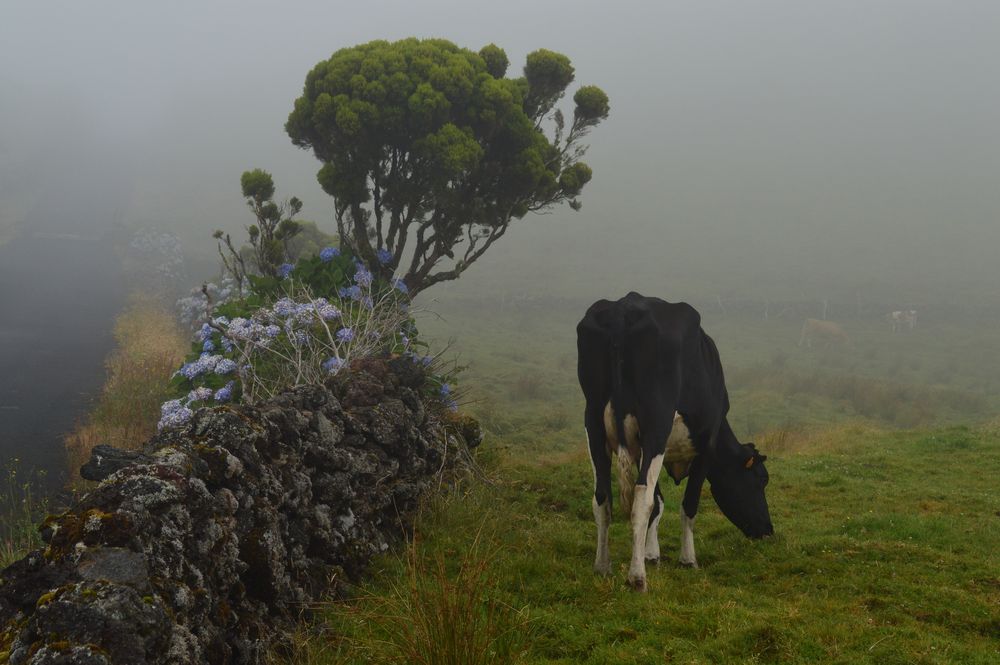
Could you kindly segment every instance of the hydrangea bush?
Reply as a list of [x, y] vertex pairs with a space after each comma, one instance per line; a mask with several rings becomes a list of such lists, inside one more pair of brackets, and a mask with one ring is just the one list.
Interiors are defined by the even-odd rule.
[[336, 248], [326, 247], [319, 254], [282, 267], [278, 274], [284, 277], [250, 276], [251, 293], [240, 296], [231, 283], [213, 293], [207, 286], [200, 290], [202, 299], [191, 296], [187, 304], [192, 321], [202, 310], [202, 323], [195, 333], [192, 354], [172, 379], [177, 398], [163, 404], [159, 428], [181, 425], [191, 418], [195, 408], [232, 401], [259, 402], [293, 386], [318, 383], [348, 367], [354, 358], [393, 354], [404, 355], [428, 368], [429, 388], [444, 408], [458, 408], [451, 385], [458, 368], [445, 369], [437, 359], [417, 352], [425, 346], [418, 340], [405, 285], [401, 281], [379, 282], [364, 264]]

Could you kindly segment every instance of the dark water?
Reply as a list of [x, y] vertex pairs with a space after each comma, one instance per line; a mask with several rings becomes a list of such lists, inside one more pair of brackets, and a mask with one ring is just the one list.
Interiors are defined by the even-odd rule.
[[105, 231], [110, 224], [69, 225], [39, 221], [27, 224], [21, 235], [0, 249], [0, 465], [19, 459], [19, 473], [35, 470], [46, 470], [46, 490], [51, 492], [60, 487], [66, 470], [62, 438], [89, 411], [100, 392], [105, 379], [104, 360], [113, 347], [112, 326], [125, 298], [117, 260]]

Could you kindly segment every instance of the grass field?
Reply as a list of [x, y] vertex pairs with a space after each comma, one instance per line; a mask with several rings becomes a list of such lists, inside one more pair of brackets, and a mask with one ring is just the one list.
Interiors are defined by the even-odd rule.
[[[468, 390], [466, 409], [480, 418], [489, 435], [479, 457], [492, 483], [472, 482], [427, 505], [410, 551], [378, 560], [370, 580], [350, 600], [325, 607], [297, 637], [293, 663], [411, 662], [679, 663], [1000, 663], [1000, 428], [996, 419], [996, 358], [964, 356], [995, 341], [987, 330], [936, 325], [895, 337], [874, 321], [849, 327], [852, 348], [798, 349], [798, 323], [705, 316], [705, 327], [718, 343], [730, 379], [733, 426], [741, 437], [752, 437], [769, 457], [769, 498], [776, 537], [751, 543], [723, 518], [706, 492], [694, 535], [701, 569], [678, 568], [680, 488], [666, 488], [666, 518], [660, 523], [664, 561], [650, 572], [650, 592], [642, 596], [626, 591], [627, 525], [617, 512], [611, 530], [613, 573], [607, 580], [591, 573], [595, 530], [589, 502], [592, 480], [581, 428], [582, 403], [575, 380], [574, 309], [451, 311], [440, 305], [441, 320], [425, 320], [421, 329], [435, 337], [454, 336], [451, 348], [469, 367], [462, 379]], [[479, 659], [454, 654], [461, 634], [496, 634], [496, 647], [485, 646]], [[418, 631], [437, 608], [472, 607], [459, 618]], [[462, 583], [470, 569], [479, 571], [472, 601]], [[487, 613], [495, 619], [485, 630], [479, 625]]]

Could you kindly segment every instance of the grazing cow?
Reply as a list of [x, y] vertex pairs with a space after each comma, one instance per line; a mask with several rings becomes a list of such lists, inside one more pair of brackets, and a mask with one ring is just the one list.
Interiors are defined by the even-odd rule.
[[798, 344], [801, 348], [804, 342], [807, 348], [812, 348], [814, 341], [823, 341], [825, 349], [835, 342], [850, 347], [850, 339], [842, 326], [834, 322], [822, 320], [807, 318], [803, 325]]
[[899, 332], [905, 326], [908, 330], [912, 331], [915, 327], [917, 316], [917, 310], [897, 310], [889, 313], [885, 316], [890, 321], [891, 327], [893, 333]]
[[677, 485], [688, 477], [681, 510], [681, 564], [696, 566], [693, 526], [704, 481], [708, 478], [713, 496], [725, 516], [750, 537], [762, 537], [773, 533], [764, 491], [768, 478], [763, 457], [752, 444], [739, 444], [726, 419], [729, 403], [717, 347], [701, 328], [699, 313], [686, 303], [674, 304], [632, 292], [616, 302], [601, 300], [592, 305], [578, 325], [578, 376], [585, 398], [585, 424], [595, 479], [592, 507], [597, 527], [597, 548], [594, 570], [603, 576], [609, 573], [608, 528], [611, 516], [611, 457], [617, 457], [624, 511], [630, 516], [633, 545], [628, 581], [635, 590], [646, 590], [645, 560], [659, 560], [657, 529], [664, 504], [657, 480], [663, 467]]

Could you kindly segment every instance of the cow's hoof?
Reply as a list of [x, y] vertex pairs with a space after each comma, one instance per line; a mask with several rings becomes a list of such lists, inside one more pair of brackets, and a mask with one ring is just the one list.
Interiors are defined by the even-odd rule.
[[629, 586], [633, 591], [642, 593], [647, 591], [647, 583], [646, 578], [642, 577], [643, 578], [630, 578], [628, 581]]
[[657, 557], [647, 557], [646, 556], [645, 561], [647, 565], [658, 565], [660, 561], [660, 559], [657, 555]]
[[596, 562], [593, 567], [594, 573], [601, 576], [605, 577], [609, 575], [610, 571], [610, 562]]
[[679, 560], [679, 565], [682, 567], [694, 569], [698, 569], [699, 567], [696, 560], [687, 561]]

